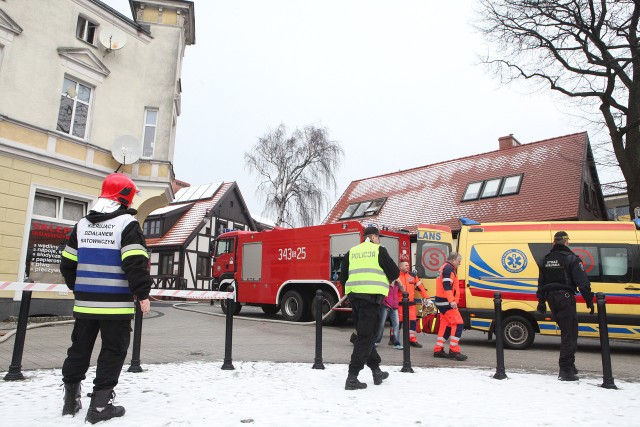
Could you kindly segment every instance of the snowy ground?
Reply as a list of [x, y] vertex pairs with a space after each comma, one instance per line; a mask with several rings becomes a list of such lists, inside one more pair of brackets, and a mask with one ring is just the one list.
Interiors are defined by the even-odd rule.
[[[222, 363], [194, 362], [178, 364], [144, 365], [145, 372], [136, 374], [123, 372], [118, 386], [116, 403], [126, 407], [126, 416], [107, 422], [109, 426], [328, 426], [405, 426], [412, 425], [435, 426], [536, 426], [597, 425], [640, 426], [640, 383], [617, 381], [618, 390], [601, 389], [602, 378], [589, 378], [572, 383], [558, 381], [555, 376], [527, 373], [509, 373], [507, 380], [494, 380], [492, 370], [457, 368], [414, 368], [415, 373], [400, 373], [398, 366], [384, 368], [392, 374], [382, 385], [374, 387], [368, 367], [361, 373], [359, 379], [368, 383], [367, 390], [344, 391], [347, 369], [345, 365], [326, 365], [326, 370], [313, 370], [311, 364], [234, 361], [235, 370], [220, 370]], [[28, 380], [15, 382], [0, 381], [0, 418], [3, 426], [82, 426], [90, 398], [83, 397], [83, 408], [75, 418], [61, 418], [62, 393], [60, 369], [23, 372]], [[83, 389], [83, 395], [90, 391], [95, 368], [91, 368]], [[438, 389], [438, 385], [447, 385], [446, 389]]]

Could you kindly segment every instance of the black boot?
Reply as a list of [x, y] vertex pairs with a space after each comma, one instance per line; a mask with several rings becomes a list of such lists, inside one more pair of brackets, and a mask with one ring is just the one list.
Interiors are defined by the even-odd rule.
[[383, 381], [383, 380], [388, 378], [389, 377], [389, 373], [385, 371], [383, 371], [378, 367], [379, 368], [372, 369], [373, 379], [374, 381], [374, 385], [380, 385]]
[[562, 381], [577, 381], [580, 379], [579, 378], [576, 373], [574, 373], [573, 369], [570, 367], [566, 368], [561, 368], [559, 374], [558, 379]]
[[351, 374], [349, 374], [345, 384], [345, 390], [357, 390], [367, 388], [367, 384], [361, 382], [357, 379], [357, 375]]
[[68, 384], [64, 383], [65, 392], [64, 401], [62, 413], [63, 416], [68, 415], [74, 416], [82, 408], [81, 401], [81, 383], [72, 383]]
[[122, 417], [125, 413], [125, 408], [121, 406], [115, 406], [111, 403], [115, 396], [115, 392], [112, 390], [99, 390], [89, 394], [91, 397], [91, 402], [85, 420], [92, 424], [102, 421], [105, 421], [115, 417]]

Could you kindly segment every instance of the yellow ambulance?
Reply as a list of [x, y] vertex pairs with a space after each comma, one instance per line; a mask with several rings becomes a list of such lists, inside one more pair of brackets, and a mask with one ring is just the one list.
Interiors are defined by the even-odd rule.
[[[418, 225], [416, 255], [416, 270], [431, 296], [435, 295], [435, 281], [438, 271], [450, 251], [455, 250], [464, 257], [458, 269], [461, 291], [461, 312], [465, 321], [465, 329], [474, 329], [494, 333], [494, 293], [499, 290], [502, 296], [503, 326], [502, 331], [505, 347], [513, 349], [526, 349], [533, 343], [536, 333], [548, 335], [560, 335], [560, 330], [549, 314], [541, 315], [536, 312], [537, 303], [536, 294], [539, 269], [538, 262], [551, 250], [554, 232], [565, 231], [570, 235], [570, 249], [582, 259], [594, 293], [601, 292], [605, 293], [609, 338], [640, 339], [640, 219], [633, 222], [553, 222], [481, 223], [461, 218], [461, 229], [455, 244], [449, 227], [424, 224]], [[598, 314], [589, 314], [582, 296], [576, 294], [580, 336], [599, 337]]]

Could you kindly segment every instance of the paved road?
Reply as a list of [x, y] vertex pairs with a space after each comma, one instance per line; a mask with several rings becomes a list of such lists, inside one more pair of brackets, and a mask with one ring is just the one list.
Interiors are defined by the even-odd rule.
[[[144, 319], [141, 357], [143, 369], [146, 364], [191, 361], [220, 361], [224, 360], [225, 318], [220, 309], [203, 303], [181, 307], [201, 312], [181, 310], [173, 307], [174, 303], [154, 302], [151, 313]], [[232, 360], [314, 363], [315, 354], [315, 326], [275, 323], [279, 316], [265, 317], [259, 309], [244, 307], [240, 315], [253, 320], [234, 318]], [[456, 366], [472, 366], [495, 370], [496, 362], [495, 345], [481, 332], [465, 330], [461, 343], [463, 351], [470, 359], [463, 363], [432, 358], [432, 349], [436, 338], [432, 335], [421, 335], [419, 339], [425, 348], [411, 350], [411, 363], [413, 367]], [[41, 368], [61, 368], [70, 339], [72, 325], [61, 325], [28, 330], [22, 365], [24, 371]], [[505, 350], [505, 364], [507, 372], [519, 370], [556, 374], [559, 337], [545, 337], [538, 335], [531, 349], [525, 351]], [[640, 381], [638, 365], [640, 353], [640, 342], [611, 341], [614, 378]], [[351, 326], [323, 328], [323, 363], [348, 363], [352, 348], [349, 342]], [[603, 375], [598, 339], [580, 339], [576, 364], [584, 376], [597, 378]], [[403, 352], [388, 346], [385, 339], [379, 348], [383, 364], [399, 370], [403, 365]], [[14, 337], [0, 344], [0, 372], [6, 372], [11, 362]]]

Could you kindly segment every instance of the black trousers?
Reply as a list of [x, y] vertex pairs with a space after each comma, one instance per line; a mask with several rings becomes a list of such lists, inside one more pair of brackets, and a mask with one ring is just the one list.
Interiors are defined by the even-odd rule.
[[574, 366], [575, 362], [575, 354], [577, 349], [578, 327], [578, 323], [576, 311], [576, 303], [575, 296], [572, 292], [560, 291], [547, 292], [547, 300], [553, 316], [561, 331], [561, 339], [559, 363], [560, 370], [565, 370]]
[[357, 337], [354, 346], [349, 367], [349, 374], [357, 375], [364, 368], [365, 364], [373, 370], [380, 367], [381, 359], [374, 346], [380, 315], [380, 305], [360, 298], [353, 298], [351, 302]]
[[130, 341], [131, 329], [131, 319], [117, 320], [83, 319], [76, 319], [71, 337], [72, 343], [67, 352], [67, 356], [62, 367], [63, 382], [67, 384], [78, 383], [86, 378], [86, 373], [90, 364], [90, 360], [98, 333], [100, 332], [102, 344], [99, 356], [97, 361], [96, 376], [94, 380], [94, 391], [113, 389], [117, 384], [127, 353]]

